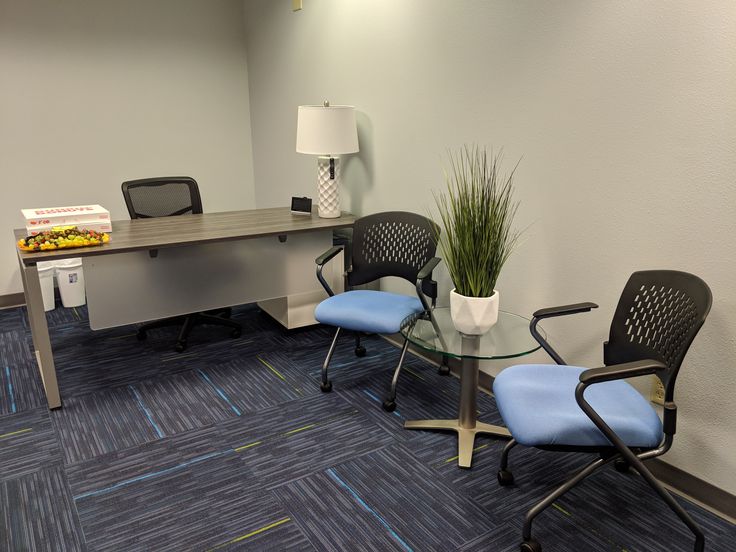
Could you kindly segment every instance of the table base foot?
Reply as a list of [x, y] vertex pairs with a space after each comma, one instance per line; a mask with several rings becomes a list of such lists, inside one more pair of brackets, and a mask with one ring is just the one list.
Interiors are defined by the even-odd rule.
[[473, 428], [462, 428], [458, 419], [453, 420], [420, 420], [406, 421], [404, 425], [405, 429], [418, 429], [439, 430], [444, 431], [451, 430], [456, 432], [458, 436], [458, 467], [467, 468], [471, 467], [474, 444], [475, 438], [477, 434], [485, 434], [497, 437], [510, 438], [511, 436], [508, 430], [504, 427], [480, 422], [476, 422]]

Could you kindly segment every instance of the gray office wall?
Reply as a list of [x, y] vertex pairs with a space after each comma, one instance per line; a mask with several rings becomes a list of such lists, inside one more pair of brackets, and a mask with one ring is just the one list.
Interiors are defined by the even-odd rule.
[[218, 211], [254, 207], [254, 197], [247, 70], [244, 40], [243, 5], [239, 0], [137, 0], [117, 2], [111, 0], [27, 1], [0, 0], [0, 237], [0, 296], [21, 290], [11, 228], [22, 226], [20, 208], [99, 203], [109, 209], [115, 219], [128, 217], [119, 187], [123, 180], [159, 175], [186, 174], [199, 180], [205, 211]]
[[[293, 13], [288, 2], [248, 0], [245, 5], [257, 205], [263, 207], [278, 205], [291, 194], [315, 196], [316, 160], [295, 152], [296, 106], [324, 100], [357, 106], [361, 152], [344, 160], [343, 204], [360, 215], [390, 208], [427, 212], [433, 204], [431, 192], [443, 186], [441, 167], [447, 150], [469, 142], [504, 147], [509, 167], [523, 156], [517, 176], [520, 227], [530, 227], [499, 281], [502, 308], [528, 315], [538, 307], [590, 299], [602, 305], [596, 312], [547, 324], [552, 339], [572, 362], [593, 366], [601, 362], [601, 348], [619, 293], [631, 271], [663, 267], [693, 271], [711, 284], [715, 299], [711, 316], [685, 362], [678, 386], [680, 421], [676, 443], [666, 461], [732, 493], [736, 493], [736, 403], [732, 400], [736, 392], [736, 285], [736, 192], [736, 13], [730, 0], [592, 2], [588, 0], [553, 2], [506, 0], [305, 0], [303, 11]], [[443, 275], [442, 291], [447, 294], [450, 284]]]

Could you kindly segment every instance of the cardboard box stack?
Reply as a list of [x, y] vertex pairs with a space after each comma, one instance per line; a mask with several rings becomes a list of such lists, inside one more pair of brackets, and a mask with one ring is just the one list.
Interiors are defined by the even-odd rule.
[[84, 229], [110, 233], [112, 229], [109, 211], [98, 205], [84, 205], [78, 206], [29, 209], [22, 209], [22, 213], [25, 219], [25, 224], [28, 235], [34, 235], [57, 226], [77, 226], [80, 230]]

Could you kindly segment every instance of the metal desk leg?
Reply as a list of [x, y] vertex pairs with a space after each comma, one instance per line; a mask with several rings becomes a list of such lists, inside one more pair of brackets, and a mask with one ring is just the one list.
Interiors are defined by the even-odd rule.
[[61, 402], [50, 340], [39, 279], [36, 265], [25, 266], [21, 265], [21, 272], [29, 321], [30, 323], [36, 357], [49, 408], [53, 409], [61, 407]]
[[477, 391], [479, 379], [479, 360], [471, 357], [477, 355], [480, 337], [476, 336], [467, 336], [463, 335], [461, 377], [461, 387], [458, 419], [452, 420], [418, 420], [405, 422], [404, 428], [412, 429], [454, 430], [458, 436], [458, 466], [468, 469], [471, 465], [475, 438], [476, 434], [486, 434], [499, 437], [510, 437], [510, 433], [506, 428], [477, 421]]

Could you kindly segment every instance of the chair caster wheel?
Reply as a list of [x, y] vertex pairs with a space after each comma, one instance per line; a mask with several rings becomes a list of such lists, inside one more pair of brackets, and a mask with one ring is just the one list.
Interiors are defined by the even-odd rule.
[[614, 466], [617, 471], [621, 473], [629, 473], [630, 469], [630, 465], [627, 461], [622, 459], [619, 459], [614, 462]]
[[501, 486], [508, 486], [513, 484], [514, 480], [513, 473], [508, 470], [498, 470], [497, 477], [498, 481]]
[[523, 542], [520, 546], [521, 552], [541, 552], [542, 548], [538, 541], [534, 540], [535, 539], [531, 539]]
[[231, 333], [231, 337], [233, 338], [237, 338], [241, 337], [242, 333], [242, 330], [240, 329], [233, 329]]
[[382, 404], [382, 408], [387, 412], [393, 412], [396, 408], [396, 404], [395, 400], [385, 400]]
[[450, 367], [445, 365], [441, 365], [438, 369], [438, 374], [442, 376], [446, 376], [450, 375]]
[[320, 382], [320, 387], [321, 391], [327, 393], [327, 392], [331, 392], [332, 388], [332, 384], [330, 380], [326, 383], [322, 382], [321, 384]]
[[147, 334], [145, 330], [139, 329], [136, 334], [137, 340], [142, 341], [146, 340], [147, 336]]
[[184, 351], [185, 350], [187, 346], [187, 342], [185, 341], [179, 341], [175, 346], [175, 351], [180, 353]]
[[366, 354], [366, 348], [362, 346], [359, 346], [355, 348], [355, 355], [358, 357], [364, 357]]

